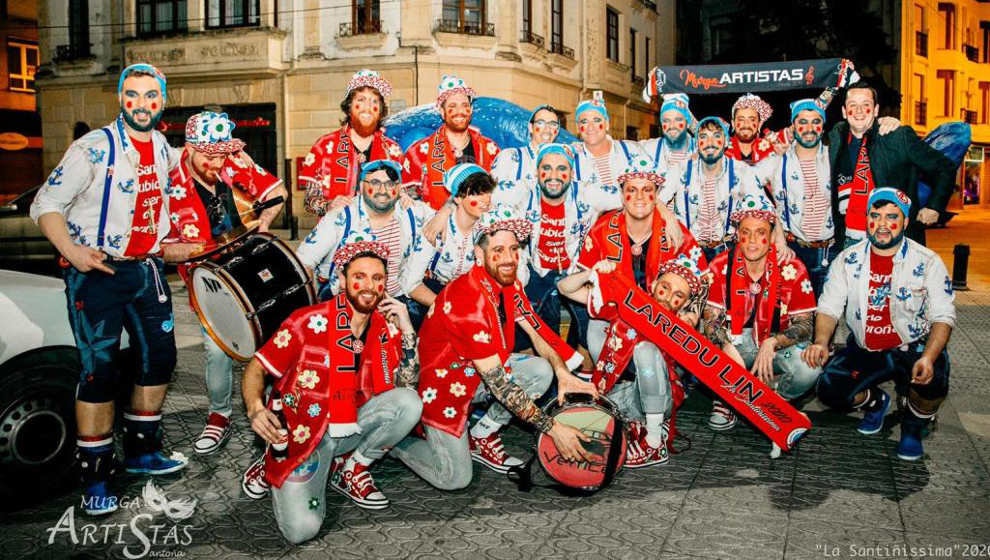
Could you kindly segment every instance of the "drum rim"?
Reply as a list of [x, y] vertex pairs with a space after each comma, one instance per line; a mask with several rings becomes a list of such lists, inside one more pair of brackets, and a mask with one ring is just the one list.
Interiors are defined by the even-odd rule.
[[[256, 311], [250, 303], [242, 289], [222, 267], [214, 263], [205, 262], [198, 264], [190, 270], [190, 282], [193, 288], [189, 290], [190, 303], [200, 323], [216, 344], [229, 356], [242, 362], [250, 361], [254, 353], [244, 355], [232, 349], [223, 342], [204, 318], [203, 314], [196, 296], [194, 274], [196, 269], [203, 268], [211, 272], [230, 289], [235, 296], [235, 302], [240, 306], [246, 317]], [[261, 336], [260, 322], [256, 314], [248, 320], [255, 340], [260, 340]]]

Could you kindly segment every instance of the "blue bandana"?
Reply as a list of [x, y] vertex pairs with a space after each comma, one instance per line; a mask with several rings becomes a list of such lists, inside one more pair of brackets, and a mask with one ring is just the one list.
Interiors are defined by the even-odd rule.
[[541, 145], [536, 156], [536, 166], [539, 167], [540, 163], [545, 156], [549, 154], [560, 154], [565, 156], [572, 170], [574, 169], [575, 165], [573, 156], [568, 146], [564, 144], [554, 143]]
[[166, 82], [166, 76], [155, 67], [146, 63], [135, 63], [125, 68], [121, 73], [118, 83], [118, 95], [122, 92], [124, 82], [128, 75], [136, 71], [145, 72], [154, 76], [158, 82], [161, 90], [162, 99], [163, 105], [167, 99]]
[[395, 171], [401, 179], [401, 175], [402, 169], [400, 164], [391, 160], [384, 159], [382, 160], [377, 160], [366, 163], [362, 167], [359, 176], [359, 182], [363, 181], [366, 175], [372, 172], [385, 168], [389, 168]]
[[488, 174], [485, 169], [473, 163], [462, 163], [454, 166], [445, 173], [443, 178], [444, 186], [448, 191], [452, 197], [456, 197], [461, 185], [468, 177], [477, 173]]
[[808, 98], [798, 100], [790, 104], [791, 116], [791, 122], [793, 122], [801, 111], [809, 110], [817, 112], [821, 117], [824, 123], [826, 117], [824, 108], [817, 103], [815, 99]]

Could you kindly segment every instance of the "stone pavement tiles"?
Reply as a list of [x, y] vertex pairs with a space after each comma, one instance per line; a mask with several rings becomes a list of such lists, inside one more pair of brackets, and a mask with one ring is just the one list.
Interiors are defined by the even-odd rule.
[[[824, 411], [817, 400], [805, 407], [815, 426], [794, 452], [774, 461], [768, 459], [769, 442], [744, 425], [718, 435], [705, 426], [710, 403], [695, 392], [678, 416], [680, 429], [690, 438], [667, 466], [622, 471], [613, 486], [594, 496], [571, 497], [543, 487], [523, 494], [506, 478], [476, 465], [473, 485], [459, 492], [439, 492], [389, 458], [374, 467], [376, 479], [393, 504], [387, 510], [371, 512], [358, 508], [333, 491], [327, 492], [328, 517], [317, 539], [298, 547], [286, 544], [278, 533], [269, 499], [253, 501], [241, 494], [239, 477], [258, 450], [239, 404], [235, 410], [235, 433], [224, 449], [208, 457], [195, 456], [190, 445], [204, 425], [206, 406], [200, 329], [184, 300], [185, 288], [174, 282], [179, 364], [163, 418], [169, 447], [184, 452], [192, 459], [184, 474], [155, 479], [170, 498], [196, 497], [195, 515], [176, 523], [137, 500], [146, 479], [124, 475], [117, 490], [132, 506], [95, 521], [75, 511], [75, 545], [62, 515], [80, 501], [75, 491], [3, 516], [0, 556], [7, 558], [125, 558], [147, 552], [146, 557], [225, 558], [570, 558], [678, 558], [767, 559], [921, 557], [921, 553], [963, 557], [963, 546], [990, 543], [990, 338], [990, 293], [960, 292], [957, 298], [959, 321], [950, 343], [952, 374], [950, 395], [939, 414], [938, 427], [926, 441], [926, 459], [916, 463], [900, 462], [894, 452], [899, 433], [892, 414], [883, 433], [867, 438], [854, 432], [859, 418]], [[532, 437], [516, 426], [505, 435], [509, 451], [524, 455]], [[129, 528], [134, 522], [142, 538]]]

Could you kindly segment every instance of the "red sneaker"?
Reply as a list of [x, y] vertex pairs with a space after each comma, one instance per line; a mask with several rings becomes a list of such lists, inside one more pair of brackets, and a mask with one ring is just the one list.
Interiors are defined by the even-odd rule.
[[355, 462], [351, 468], [345, 468], [346, 461], [341, 457], [337, 457], [332, 467], [331, 486], [335, 490], [346, 496], [359, 506], [366, 509], [383, 509], [389, 507], [389, 499], [376, 487], [368, 466]]
[[248, 468], [242, 477], [242, 489], [247, 496], [253, 499], [263, 499], [270, 491], [270, 485], [265, 478], [264, 454], [259, 459], [255, 460]]
[[210, 454], [219, 450], [222, 446], [232, 435], [232, 427], [229, 418], [217, 413], [210, 413], [205, 428], [194, 442], [193, 446], [195, 451], [200, 454]]
[[658, 464], [663, 464], [669, 462], [669, 456], [666, 443], [668, 430], [668, 424], [664, 421], [660, 445], [656, 447], [651, 446], [646, 440], [646, 431], [644, 427], [638, 423], [634, 423], [634, 437], [630, 437], [625, 463], [624, 467], [633, 469], [645, 467]]
[[732, 429], [737, 424], [737, 417], [733, 410], [719, 400], [714, 400], [711, 414], [708, 423], [709, 428], [716, 431], [724, 431]]
[[509, 455], [505, 452], [503, 443], [497, 430], [485, 438], [477, 438], [469, 434], [469, 442], [472, 456], [472, 460], [480, 463], [497, 472], [504, 474], [508, 472], [510, 468], [523, 465], [523, 461]]

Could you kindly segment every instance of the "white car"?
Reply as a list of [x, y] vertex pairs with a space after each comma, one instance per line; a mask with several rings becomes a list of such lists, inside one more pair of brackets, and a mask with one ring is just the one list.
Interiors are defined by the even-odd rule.
[[0, 269], [0, 499], [39, 495], [76, 481], [72, 475], [75, 447], [75, 392], [81, 370], [79, 356], [69, 323], [64, 282], [57, 278]]

